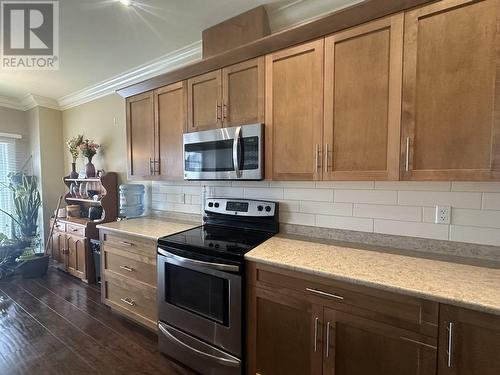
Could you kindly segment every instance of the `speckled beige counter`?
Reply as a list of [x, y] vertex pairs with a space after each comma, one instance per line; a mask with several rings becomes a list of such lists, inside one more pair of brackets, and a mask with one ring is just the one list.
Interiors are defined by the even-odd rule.
[[333, 279], [423, 298], [500, 315], [500, 269], [482, 267], [380, 252], [293, 239], [280, 236], [275, 236], [246, 254], [246, 259], [279, 267], [327, 277]]
[[139, 218], [120, 221], [103, 224], [97, 226], [98, 229], [105, 229], [114, 232], [156, 240], [161, 237], [190, 229], [196, 227], [198, 224], [169, 220], [164, 220], [156, 218], [145, 217]]

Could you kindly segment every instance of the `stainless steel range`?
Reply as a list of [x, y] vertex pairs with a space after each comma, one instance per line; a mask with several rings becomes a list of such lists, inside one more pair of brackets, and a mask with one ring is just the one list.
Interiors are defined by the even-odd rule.
[[244, 373], [244, 349], [245, 273], [244, 254], [277, 233], [279, 228], [278, 213], [278, 203], [265, 201], [221, 198], [210, 198], [205, 201], [203, 226], [158, 239], [158, 263], [159, 346], [160, 351], [185, 364], [202, 374], [233, 375]]

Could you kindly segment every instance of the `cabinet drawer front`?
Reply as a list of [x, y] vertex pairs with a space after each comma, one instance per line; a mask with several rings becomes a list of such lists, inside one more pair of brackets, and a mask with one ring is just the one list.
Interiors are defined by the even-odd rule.
[[439, 308], [438, 303], [361, 286], [339, 282], [329, 279], [283, 270], [276, 270], [271, 267], [258, 265], [256, 272], [248, 274], [253, 275], [257, 286], [286, 288], [291, 291], [301, 293], [305, 298], [339, 310], [386, 323], [433, 337], [437, 337], [438, 312]]
[[[56, 222], [54, 226], [54, 231], [65, 232], [66, 230], [66, 223], [58, 222]], [[51, 219], [50, 225], [52, 225], [52, 221]]]
[[111, 247], [105, 245], [104, 250], [103, 266], [105, 270], [108, 270], [123, 276], [154, 286], [156, 285], [156, 259], [154, 258], [143, 257], [139, 255]]
[[82, 237], [85, 237], [85, 227], [77, 225], [69, 224], [67, 224], [66, 227], [66, 232]]
[[104, 247], [109, 246], [118, 249], [151, 257], [156, 257], [156, 241], [138, 237], [123, 235], [118, 233], [114, 233], [104, 232], [102, 237]]
[[134, 319], [141, 321], [148, 320], [146, 321], [157, 322], [156, 288], [142, 285], [135, 285], [118, 277], [112, 277], [110, 272], [105, 272], [105, 276], [104, 295], [105, 303], [113, 307], [117, 307], [119, 311]]

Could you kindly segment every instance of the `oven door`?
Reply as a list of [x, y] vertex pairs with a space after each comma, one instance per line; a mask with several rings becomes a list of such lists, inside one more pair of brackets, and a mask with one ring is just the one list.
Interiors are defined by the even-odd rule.
[[158, 287], [159, 320], [232, 354], [236, 356], [241, 356], [242, 336], [242, 289], [241, 265], [227, 263], [204, 256], [199, 256], [187, 251], [163, 247], [158, 249], [157, 267]]
[[264, 152], [263, 133], [263, 124], [256, 124], [198, 132], [184, 134], [184, 178], [190, 180], [223, 180], [227, 179], [232, 180], [240, 179], [245, 180], [259, 180], [264, 178], [263, 159]]

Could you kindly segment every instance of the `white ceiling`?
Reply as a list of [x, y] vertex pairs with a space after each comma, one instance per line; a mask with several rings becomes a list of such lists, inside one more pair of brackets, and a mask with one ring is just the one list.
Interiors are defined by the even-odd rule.
[[202, 30], [247, 10], [266, 3], [272, 28], [276, 30], [305, 19], [346, 6], [361, 0], [136, 0], [137, 6], [125, 7], [116, 0], [60, 0], [60, 69], [56, 71], [0, 71], [0, 96], [19, 99], [29, 94], [55, 99], [67, 96], [145, 64], [200, 40]]

